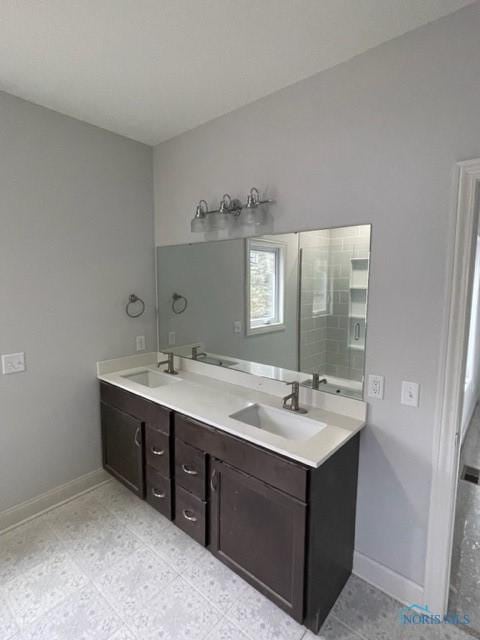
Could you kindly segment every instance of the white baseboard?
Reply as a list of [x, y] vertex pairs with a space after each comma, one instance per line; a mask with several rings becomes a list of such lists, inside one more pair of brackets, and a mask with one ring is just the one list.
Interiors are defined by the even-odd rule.
[[19, 504], [0, 512], [0, 532], [3, 532], [16, 526], [21, 523], [31, 519], [52, 508], [70, 500], [75, 497], [90, 490], [95, 487], [109, 480], [110, 476], [102, 469], [98, 469], [53, 489], [34, 498]]
[[353, 573], [357, 576], [391, 596], [404, 604], [414, 604], [412, 603], [424, 604], [424, 590], [422, 586], [395, 572], [383, 565], [356, 551], [354, 552]]

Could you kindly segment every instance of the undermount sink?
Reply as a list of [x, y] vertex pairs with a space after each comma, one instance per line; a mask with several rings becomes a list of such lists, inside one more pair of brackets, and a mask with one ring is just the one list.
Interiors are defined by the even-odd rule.
[[123, 378], [150, 388], [154, 388], [164, 386], [181, 381], [178, 378], [170, 374], [162, 373], [149, 370], [145, 370], [131, 374], [122, 376]]
[[301, 415], [296, 414], [284, 409], [277, 409], [264, 405], [258, 404], [254, 404], [245, 408], [230, 415], [229, 417], [247, 424], [290, 440], [295, 440], [302, 441], [307, 440], [321, 432], [326, 426], [325, 424], [311, 419]]

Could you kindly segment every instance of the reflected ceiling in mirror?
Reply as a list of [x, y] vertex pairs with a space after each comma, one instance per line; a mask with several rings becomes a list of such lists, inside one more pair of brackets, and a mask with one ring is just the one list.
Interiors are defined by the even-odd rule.
[[276, 379], [288, 379], [289, 371], [305, 372], [305, 383], [324, 391], [362, 398], [366, 339], [371, 225], [357, 225], [347, 227], [162, 247], [157, 248], [158, 326], [159, 349], [206, 363]]

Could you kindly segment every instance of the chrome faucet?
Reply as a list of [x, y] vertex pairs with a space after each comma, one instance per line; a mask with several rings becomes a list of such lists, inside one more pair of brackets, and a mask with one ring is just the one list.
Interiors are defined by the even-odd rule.
[[174, 365], [174, 356], [173, 352], [166, 353], [168, 357], [167, 360], [158, 362], [157, 365], [158, 369], [161, 365], [167, 364], [167, 368], [163, 371], [166, 373], [173, 375], [177, 375], [179, 373], [175, 370]]
[[323, 377], [325, 378], [320, 379], [319, 374], [318, 372], [314, 372], [312, 375], [311, 388], [318, 391], [320, 383], [321, 384], [326, 384], [327, 382], [327, 378]]
[[208, 355], [204, 352], [200, 352], [198, 351], [200, 347], [198, 346], [193, 346], [192, 349], [192, 356], [191, 356], [193, 360], [197, 360], [199, 356], [201, 357], [205, 357]]
[[292, 393], [291, 393], [283, 398], [282, 406], [285, 409], [299, 413], [306, 414], [307, 410], [299, 406], [299, 394], [300, 386], [298, 381], [294, 381], [285, 383], [292, 386]]
[[308, 387], [314, 390], [319, 390], [320, 386], [320, 384], [327, 384], [327, 378], [325, 377], [320, 379], [319, 373], [314, 372], [311, 379], [312, 380], [308, 379], [301, 382], [301, 386]]

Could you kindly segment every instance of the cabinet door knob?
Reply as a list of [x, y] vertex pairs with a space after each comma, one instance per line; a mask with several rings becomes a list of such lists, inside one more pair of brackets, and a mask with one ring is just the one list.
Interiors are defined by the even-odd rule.
[[210, 483], [210, 487], [213, 492], [215, 492], [217, 489], [216, 475], [216, 471], [217, 470], [213, 469], [211, 474]]
[[134, 438], [135, 444], [136, 446], [140, 448], [141, 446], [141, 444], [139, 440], [140, 431], [140, 427], [137, 427]]
[[197, 522], [197, 518], [189, 511], [185, 509], [182, 511], [184, 518], [192, 522]]
[[156, 456], [160, 456], [164, 455], [165, 451], [164, 449], [160, 449], [155, 447], [152, 447], [151, 450], [152, 454]]
[[188, 475], [194, 476], [198, 475], [198, 471], [197, 471], [194, 469], [189, 468], [187, 465], [183, 464], [182, 465], [182, 470]]
[[156, 489], [152, 489], [152, 495], [157, 498], [165, 498], [165, 492], [160, 491]]

